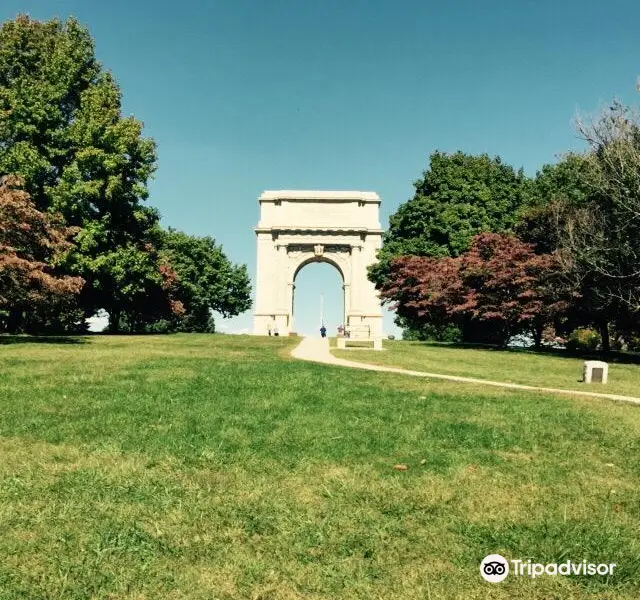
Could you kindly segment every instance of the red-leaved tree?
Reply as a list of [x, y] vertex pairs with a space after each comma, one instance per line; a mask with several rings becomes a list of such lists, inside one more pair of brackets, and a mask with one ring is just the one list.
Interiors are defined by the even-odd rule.
[[12, 323], [18, 319], [11, 318], [26, 312], [34, 314], [44, 306], [68, 300], [80, 291], [84, 283], [82, 278], [56, 274], [55, 268], [57, 263], [72, 246], [70, 239], [77, 229], [64, 226], [55, 216], [38, 211], [27, 193], [22, 190], [22, 183], [17, 177], [7, 176], [0, 179], [0, 312], [4, 313], [4, 329], [12, 332]]
[[500, 338], [505, 344], [511, 336], [524, 331], [533, 334], [536, 347], [540, 346], [543, 328], [568, 307], [560, 282], [560, 266], [554, 254], [535, 254], [534, 245], [523, 242], [513, 235], [484, 233], [474, 237], [470, 250], [461, 257], [461, 274], [466, 291], [464, 303], [455, 307], [454, 311], [469, 312], [476, 318], [494, 325]]
[[441, 327], [456, 321], [456, 315], [453, 308], [462, 304], [465, 297], [465, 291], [460, 273], [460, 258], [436, 258], [416, 256], [404, 256], [391, 261], [389, 276], [379, 289], [382, 300], [393, 305], [397, 313], [404, 321], [417, 329], [422, 325]]
[[402, 257], [393, 261], [389, 279], [380, 289], [381, 299], [394, 304], [398, 314], [409, 322], [441, 326], [449, 323], [480, 322], [492, 328], [496, 338], [505, 344], [511, 336], [525, 331], [533, 334], [536, 346], [540, 345], [544, 327], [568, 306], [559, 283], [560, 269], [555, 256], [551, 254], [536, 255], [532, 244], [528, 244], [511, 235], [484, 233], [474, 237], [469, 251], [456, 258]]

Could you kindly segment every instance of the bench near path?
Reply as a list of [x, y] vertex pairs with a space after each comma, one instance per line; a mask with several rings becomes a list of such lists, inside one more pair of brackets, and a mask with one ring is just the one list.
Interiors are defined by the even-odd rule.
[[296, 348], [292, 349], [291, 356], [297, 359], [345, 367], [393, 373], [412, 376], [436, 379], [521, 390], [535, 391], [576, 396], [583, 396], [620, 401], [640, 405], [640, 398], [628, 396], [595, 392], [549, 388], [479, 379], [466, 377], [431, 373], [370, 364], [352, 361], [335, 357], [330, 353], [329, 339], [305, 337]]

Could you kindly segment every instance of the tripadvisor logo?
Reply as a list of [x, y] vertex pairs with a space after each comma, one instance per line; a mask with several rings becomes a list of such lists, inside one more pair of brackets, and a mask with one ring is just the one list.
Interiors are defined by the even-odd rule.
[[552, 563], [546, 564], [534, 563], [530, 560], [525, 561], [517, 559], [513, 559], [509, 561], [499, 554], [492, 554], [485, 557], [480, 564], [480, 574], [487, 582], [497, 583], [502, 581], [511, 573], [517, 577], [528, 577], [534, 579], [542, 575], [555, 576], [559, 575], [563, 576], [574, 575], [591, 576], [595, 575], [606, 576], [612, 576], [616, 563], [590, 563], [585, 560], [578, 562], [569, 560], [563, 563]]
[[488, 582], [495, 583], [503, 581], [507, 576], [509, 572], [509, 563], [505, 558], [498, 554], [492, 554], [485, 557], [480, 564], [480, 572], [483, 578]]

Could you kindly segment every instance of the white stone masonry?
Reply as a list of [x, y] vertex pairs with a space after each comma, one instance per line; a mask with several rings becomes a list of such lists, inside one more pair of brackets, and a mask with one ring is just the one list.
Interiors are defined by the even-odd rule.
[[342, 276], [344, 296], [344, 323], [347, 328], [369, 327], [371, 339], [382, 338], [382, 317], [380, 301], [374, 286], [367, 278], [367, 267], [376, 262], [376, 252], [381, 247], [383, 231], [379, 221], [380, 198], [375, 192], [282, 190], [264, 192], [259, 198], [260, 220], [255, 230], [257, 237], [257, 261], [256, 294], [254, 313], [254, 335], [265, 335], [276, 329], [281, 336], [296, 330], [293, 311], [296, 276], [303, 267], [312, 262], [325, 262], [334, 266]]

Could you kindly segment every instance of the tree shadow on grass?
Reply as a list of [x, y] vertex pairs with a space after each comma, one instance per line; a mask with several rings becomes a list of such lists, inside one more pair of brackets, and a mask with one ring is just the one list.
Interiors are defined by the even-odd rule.
[[22, 335], [0, 334], [0, 346], [4, 345], [23, 344], [37, 343], [46, 344], [71, 344], [76, 345], [81, 344], [85, 344], [89, 342], [88, 336], [77, 336], [71, 335], [67, 336], [55, 335]]
[[608, 352], [594, 351], [581, 351], [544, 347], [540, 349], [529, 348], [503, 347], [498, 345], [465, 343], [421, 341], [416, 343], [426, 347], [491, 351], [515, 354], [536, 355], [546, 355], [561, 358], [591, 360], [601, 360], [607, 362], [623, 364], [640, 364], [640, 353], [612, 351]]

